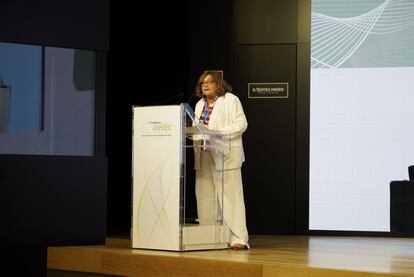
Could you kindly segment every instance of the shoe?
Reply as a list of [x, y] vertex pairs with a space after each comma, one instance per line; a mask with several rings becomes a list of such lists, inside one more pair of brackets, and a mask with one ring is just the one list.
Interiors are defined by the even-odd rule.
[[232, 245], [231, 248], [231, 249], [236, 250], [243, 250], [247, 249], [247, 246], [246, 245], [235, 243], [237, 244]]

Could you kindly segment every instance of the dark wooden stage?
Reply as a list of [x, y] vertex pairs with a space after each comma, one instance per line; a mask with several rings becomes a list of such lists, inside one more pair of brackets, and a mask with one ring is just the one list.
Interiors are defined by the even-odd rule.
[[111, 238], [107, 239], [106, 245], [98, 246], [48, 247], [47, 269], [53, 269], [104, 274], [122, 276], [170, 276], [178, 277], [201, 276], [234, 276], [238, 277], [249, 276], [282, 276], [333, 277], [410, 276], [414, 276], [414, 238], [343, 237], [327, 236], [250, 236], [252, 250], [217, 250], [182, 252], [157, 251], [133, 249], [129, 248], [130, 242], [127, 238]]

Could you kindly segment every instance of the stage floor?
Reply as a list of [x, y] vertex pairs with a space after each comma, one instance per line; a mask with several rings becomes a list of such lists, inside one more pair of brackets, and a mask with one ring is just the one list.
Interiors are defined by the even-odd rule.
[[354, 276], [358, 277], [379, 276], [414, 276], [414, 238], [399, 238], [316, 236], [276, 236], [250, 235], [251, 250], [218, 250], [178, 252], [132, 249], [128, 238], [117, 237], [107, 239], [106, 245], [94, 246], [48, 247], [47, 269], [52, 269], [126, 276], [233, 276], [239, 277], [246, 276], [304, 276], [313, 277], [332, 276], [336, 277]]

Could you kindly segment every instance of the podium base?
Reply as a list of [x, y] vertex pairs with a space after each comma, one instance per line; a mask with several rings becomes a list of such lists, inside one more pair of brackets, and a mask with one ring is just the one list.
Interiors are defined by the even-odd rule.
[[182, 230], [183, 234], [182, 243], [182, 251], [195, 250], [221, 249], [225, 249], [229, 248], [229, 236], [230, 232], [227, 225], [206, 225], [190, 224], [186, 224]]

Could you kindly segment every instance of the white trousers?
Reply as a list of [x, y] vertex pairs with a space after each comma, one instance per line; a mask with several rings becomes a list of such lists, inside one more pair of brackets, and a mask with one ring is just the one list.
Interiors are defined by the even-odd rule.
[[[202, 151], [200, 161], [200, 169], [196, 171], [196, 183], [195, 188], [197, 203], [197, 211], [200, 224], [214, 224], [215, 220], [220, 218], [222, 209], [224, 221], [230, 228], [230, 247], [236, 243], [245, 245], [250, 248], [248, 241], [248, 233], [246, 223], [245, 209], [243, 191], [241, 168], [219, 171], [215, 170], [214, 162], [209, 151]], [[224, 192], [221, 191], [222, 173], [224, 182], [223, 184]], [[221, 200], [217, 201], [217, 197]]]

